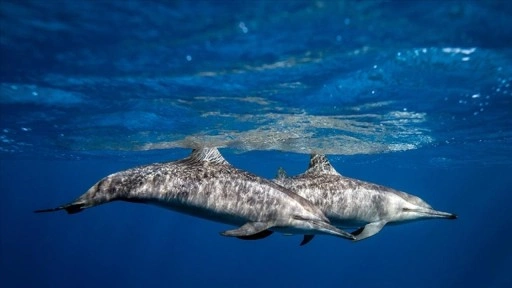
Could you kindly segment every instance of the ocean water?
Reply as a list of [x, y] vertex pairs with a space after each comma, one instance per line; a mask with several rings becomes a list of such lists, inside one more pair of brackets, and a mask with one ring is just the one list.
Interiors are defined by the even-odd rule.
[[[511, 212], [512, 193], [512, 5], [503, 1], [128, 1], [1, 0], [0, 11], [0, 287], [512, 287]], [[335, 168], [344, 175], [389, 186], [421, 197], [437, 209], [460, 215], [456, 221], [431, 220], [386, 227], [376, 236], [357, 243], [329, 236], [318, 236], [306, 246], [299, 246], [302, 237], [275, 234], [260, 241], [245, 241], [219, 236], [228, 226], [145, 205], [115, 202], [72, 215], [62, 213], [34, 214], [32, 210], [53, 207], [73, 200], [104, 176], [133, 166], [185, 158], [193, 145], [218, 146], [227, 160], [237, 167], [271, 179], [282, 166], [291, 176], [305, 171], [310, 152], [326, 153]]]

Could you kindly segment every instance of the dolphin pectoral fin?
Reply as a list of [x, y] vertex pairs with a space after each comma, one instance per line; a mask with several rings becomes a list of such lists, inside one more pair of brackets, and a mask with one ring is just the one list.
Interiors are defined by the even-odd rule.
[[350, 233], [352, 234], [352, 235], [356, 237], [361, 234], [362, 231], [364, 230], [365, 226], [363, 226], [361, 227], [356, 230]]
[[303, 240], [300, 244], [300, 246], [303, 246], [309, 243], [314, 237], [314, 235], [307, 234], [305, 235], [304, 236]]
[[386, 225], [387, 221], [381, 220], [382, 221], [373, 222], [366, 225], [352, 232], [351, 234], [355, 236], [355, 241], [363, 240], [364, 239], [372, 236], [376, 234]]
[[242, 226], [237, 229], [229, 230], [222, 232], [221, 231], [221, 235], [231, 237], [258, 237], [263, 235], [262, 239], [263, 238], [268, 236], [271, 234], [265, 235], [263, 234], [258, 236], [254, 236], [257, 234], [262, 233], [269, 228], [273, 226], [273, 224], [268, 222], [248, 222]]
[[244, 236], [235, 236], [239, 239], [246, 240], [258, 240], [263, 239], [273, 234], [273, 231], [268, 230], [264, 230], [262, 231], [252, 235]]

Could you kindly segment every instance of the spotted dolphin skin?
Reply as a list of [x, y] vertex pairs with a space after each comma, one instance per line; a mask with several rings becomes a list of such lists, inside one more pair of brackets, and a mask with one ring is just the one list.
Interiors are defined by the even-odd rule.
[[152, 164], [130, 169], [109, 175], [98, 182], [85, 193], [71, 203], [50, 209], [37, 210], [36, 213], [64, 210], [71, 214], [80, 212], [87, 208], [118, 200], [130, 202], [151, 204], [194, 216], [240, 227], [236, 229], [222, 232], [221, 235], [250, 240], [261, 239], [270, 235], [274, 231], [290, 234], [305, 234], [301, 245], [308, 243], [317, 234], [328, 234], [354, 240], [354, 236], [331, 225], [321, 210], [302, 197], [270, 181], [233, 167], [222, 156], [216, 148], [202, 148], [193, 150], [190, 156], [184, 159], [172, 162]]
[[449, 213], [433, 210], [431, 206], [418, 197], [386, 187], [342, 176], [332, 166], [324, 155], [312, 154], [310, 160], [309, 167], [306, 172], [294, 177], [286, 177], [282, 169], [278, 172], [278, 176], [275, 182], [295, 192], [301, 196], [309, 200], [323, 211], [334, 226], [341, 227], [360, 227], [352, 233], [358, 241], [375, 235], [388, 223], [398, 224], [403, 222], [433, 218], [456, 219], [457, 215]]

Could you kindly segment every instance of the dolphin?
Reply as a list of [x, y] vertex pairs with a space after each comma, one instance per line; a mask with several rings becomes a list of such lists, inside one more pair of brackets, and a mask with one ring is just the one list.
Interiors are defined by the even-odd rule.
[[273, 180], [280, 185], [286, 187], [312, 202], [316, 206], [320, 208], [330, 220], [332, 225], [342, 228], [360, 227], [351, 233], [356, 237], [356, 241], [368, 238], [376, 234], [387, 224], [396, 224], [418, 220], [435, 218], [454, 219], [458, 217], [454, 214], [435, 210], [428, 204], [418, 197], [387, 187], [342, 176], [332, 166], [324, 154], [311, 154], [308, 170], [302, 174], [292, 177], [287, 177], [283, 169], [279, 169], [277, 178]]
[[152, 204], [186, 214], [222, 223], [239, 226], [239, 228], [222, 232], [221, 235], [248, 240], [264, 239], [275, 231], [288, 234], [304, 234], [304, 239], [300, 245], [305, 245], [317, 234], [328, 234], [354, 240], [354, 236], [331, 225], [322, 211], [307, 200], [293, 192], [270, 181], [234, 167], [226, 161], [216, 148], [200, 148], [194, 150], [187, 158], [172, 162], [152, 164], [134, 168], [112, 174], [100, 180], [85, 193], [72, 202], [55, 208], [36, 210], [36, 213], [64, 210], [70, 214], [78, 213], [88, 208], [118, 200], [130, 202]]

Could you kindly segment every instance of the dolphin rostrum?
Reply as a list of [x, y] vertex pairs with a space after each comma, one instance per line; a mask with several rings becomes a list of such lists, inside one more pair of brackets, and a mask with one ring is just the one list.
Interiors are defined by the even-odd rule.
[[233, 167], [225, 160], [216, 148], [194, 149], [189, 157], [178, 161], [152, 164], [134, 168], [112, 174], [99, 181], [85, 193], [72, 202], [55, 208], [39, 210], [34, 212], [48, 212], [64, 210], [71, 214], [80, 212], [87, 208], [118, 200], [130, 202], [151, 204], [194, 216], [240, 227], [236, 229], [222, 232], [221, 235], [250, 240], [261, 239], [270, 235], [274, 231], [295, 234], [305, 234], [301, 245], [307, 244], [315, 234], [329, 234], [354, 240], [354, 236], [331, 225], [325, 215], [312, 203], [289, 190], [270, 181]]
[[386, 187], [342, 176], [332, 166], [324, 155], [312, 154], [310, 160], [309, 167], [305, 173], [292, 177], [286, 177], [284, 171], [280, 170], [275, 182], [295, 192], [301, 196], [309, 200], [323, 211], [333, 225], [344, 228], [351, 227], [360, 227], [352, 233], [358, 241], [377, 234], [387, 223], [397, 224], [402, 222], [433, 218], [457, 219], [457, 215], [449, 213], [433, 210], [431, 206], [418, 197]]

